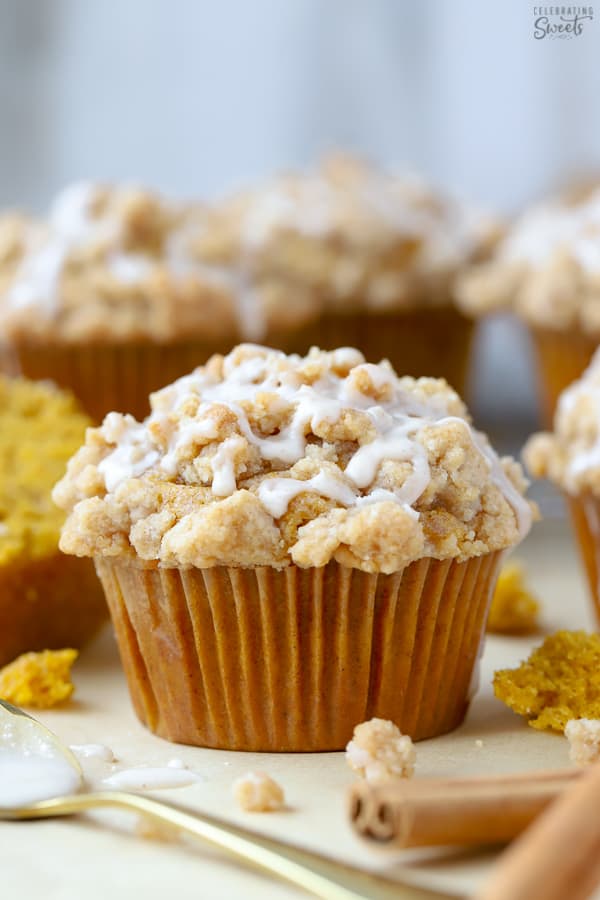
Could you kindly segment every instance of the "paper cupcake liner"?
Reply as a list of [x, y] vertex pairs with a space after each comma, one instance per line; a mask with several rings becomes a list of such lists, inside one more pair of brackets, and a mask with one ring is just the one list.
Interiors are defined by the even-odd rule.
[[423, 559], [392, 575], [375, 575], [331, 563], [322, 568], [260, 568], [165, 569], [100, 557], [95, 564], [105, 590], [137, 716], [154, 732], [171, 741], [221, 749], [281, 752], [343, 750], [356, 724], [375, 716], [393, 720], [403, 732], [420, 739], [444, 733], [459, 725], [468, 709], [474, 669], [483, 637], [486, 614], [502, 553], [494, 553], [462, 562]]
[[199, 342], [183, 342], [164, 345], [140, 342], [119, 344], [45, 345], [15, 345], [0, 352], [0, 370], [13, 375], [20, 374], [35, 380], [50, 379], [60, 386], [71, 390], [91, 417], [99, 423], [109, 411], [129, 412], [140, 420], [150, 412], [149, 394], [186, 374], [205, 362], [212, 353], [228, 351], [232, 348], [224, 344], [215, 345]]
[[554, 413], [559, 396], [573, 381], [580, 377], [587, 367], [598, 344], [598, 340], [577, 330], [560, 331], [535, 327], [529, 327], [537, 361], [539, 395], [544, 424], [548, 427], [552, 426]]
[[446, 306], [386, 313], [329, 314], [323, 318], [321, 325], [323, 349], [334, 349], [340, 346], [354, 346], [360, 348], [369, 362], [378, 362], [384, 358], [388, 359], [399, 375], [442, 377], [463, 396], [466, 390], [470, 357], [470, 351], [474, 330], [473, 322], [453, 307]]
[[66, 556], [58, 552], [54, 555], [37, 560], [17, 561], [0, 567], [0, 666], [5, 664], [24, 652], [69, 647], [79, 648], [92, 638], [109, 615], [102, 589], [90, 560]]
[[570, 513], [587, 577], [597, 623], [600, 627], [600, 595], [599, 591], [600, 581], [600, 500], [591, 495], [586, 494], [578, 497], [567, 497]]

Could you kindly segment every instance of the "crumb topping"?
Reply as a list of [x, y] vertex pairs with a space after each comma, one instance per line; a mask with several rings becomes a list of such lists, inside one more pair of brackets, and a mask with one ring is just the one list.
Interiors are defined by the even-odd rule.
[[74, 686], [71, 679], [71, 669], [78, 656], [78, 651], [74, 649], [63, 649], [24, 654], [0, 670], [0, 697], [16, 706], [43, 709], [54, 707], [68, 700], [74, 692]]
[[375, 718], [355, 726], [353, 737], [346, 747], [346, 760], [351, 769], [371, 784], [395, 778], [409, 778], [413, 776], [416, 757], [416, 750], [410, 737], [402, 734], [392, 721]]
[[388, 363], [368, 364], [357, 350], [346, 348], [327, 353], [314, 349], [304, 358], [253, 345], [241, 345], [225, 357], [219, 356], [151, 397], [152, 414], [143, 422], [111, 412], [100, 428], [88, 430], [86, 443], [69, 463], [67, 474], [52, 494], [57, 504], [70, 512], [60, 544], [67, 554], [115, 556], [133, 552], [142, 560], [159, 560], [164, 566], [322, 566], [331, 560], [372, 572], [394, 572], [421, 556], [468, 558], [515, 544], [530, 528], [532, 508], [522, 495], [526, 484], [519, 466], [510, 458], [499, 460], [484, 436], [471, 427], [465, 405], [444, 380], [399, 378]]
[[67, 461], [84, 440], [85, 430], [90, 421], [79, 409], [73, 396], [48, 384], [0, 376], [0, 566], [24, 555], [34, 559], [57, 553], [60, 528], [64, 520], [64, 513], [56, 507], [51, 498], [52, 487], [65, 472]]
[[5, 338], [30, 341], [55, 340], [71, 342], [112, 339], [117, 341], [152, 339], [163, 343], [197, 336], [208, 341], [264, 338], [270, 329], [299, 326], [315, 317], [315, 300], [300, 289], [288, 291], [285, 302], [276, 302], [269, 285], [255, 285], [250, 272], [204, 263], [193, 248], [195, 237], [204, 227], [205, 209], [198, 204], [179, 204], [138, 187], [80, 183], [66, 188], [55, 200], [46, 219], [38, 220], [17, 214], [0, 217], [0, 322]]
[[254, 812], [264, 812], [280, 810], [284, 804], [284, 792], [278, 783], [264, 772], [248, 772], [235, 780], [232, 786], [232, 795], [242, 810]]
[[592, 334], [600, 334], [600, 188], [572, 198], [565, 197], [531, 208], [520, 218], [497, 248], [493, 259], [474, 266], [461, 276], [457, 289], [458, 303], [467, 313], [480, 314], [503, 308], [513, 308], [532, 324], [556, 329], [577, 328]]
[[487, 632], [503, 634], [524, 634], [533, 632], [537, 629], [540, 604], [527, 587], [525, 571], [522, 565], [516, 560], [506, 565], [500, 572], [494, 593], [487, 622]]
[[569, 720], [565, 728], [565, 733], [570, 745], [570, 760], [576, 764], [583, 766], [591, 764], [600, 760], [600, 719], [590, 719], [582, 718]]
[[526, 717], [534, 728], [562, 732], [570, 719], [588, 718], [595, 719], [600, 718], [600, 634], [590, 634], [583, 631], [560, 631], [549, 637], [531, 653], [530, 657], [517, 668], [501, 670], [495, 673], [493, 683], [495, 695], [515, 712]]
[[199, 234], [195, 246], [202, 261], [224, 265], [241, 264], [253, 271], [259, 281], [305, 285], [320, 294], [326, 308], [366, 307], [374, 311], [417, 305], [448, 303], [454, 274], [468, 261], [484, 253], [495, 238], [497, 224], [453, 198], [436, 192], [415, 176], [387, 172], [350, 157], [336, 156], [326, 159], [319, 169], [311, 172], [280, 175], [265, 184], [225, 199], [211, 207], [204, 232]]
[[597, 351], [584, 375], [567, 388], [559, 398], [554, 418], [554, 429], [552, 433], [540, 433], [530, 438], [524, 450], [524, 459], [533, 477], [546, 477], [571, 495], [587, 492], [600, 496], [600, 351]]

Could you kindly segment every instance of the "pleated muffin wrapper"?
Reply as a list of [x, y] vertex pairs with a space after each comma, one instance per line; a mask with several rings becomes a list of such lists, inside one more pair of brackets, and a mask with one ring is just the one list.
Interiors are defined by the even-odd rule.
[[135, 710], [150, 730], [171, 741], [221, 749], [270, 752], [343, 750], [356, 724], [375, 716], [393, 720], [403, 732], [418, 740], [447, 732], [461, 724], [470, 702], [489, 603], [503, 553], [496, 552], [464, 561], [423, 559], [392, 575], [368, 574], [333, 562], [321, 568], [166, 568], [110, 558], [96, 558], [96, 567], [106, 593]]
[[535, 353], [537, 364], [538, 390], [540, 405], [545, 426], [552, 429], [554, 413], [560, 394], [574, 381], [580, 377], [588, 366], [600, 340], [600, 335], [592, 336], [575, 329], [563, 331], [531, 326], [529, 330]]
[[150, 413], [149, 395], [206, 362], [214, 352], [227, 353], [231, 348], [225, 341], [220, 344], [196, 341], [178, 342], [167, 344], [140, 341], [123, 343], [41, 344], [16, 343], [0, 347], [0, 370], [10, 375], [22, 375], [34, 380], [50, 379], [60, 387], [71, 390], [94, 422], [101, 422], [109, 411], [128, 412], [141, 420]]
[[600, 499], [589, 493], [585, 493], [578, 496], [567, 495], [567, 500], [572, 521], [588, 581], [597, 626], [600, 630]]
[[452, 306], [430, 306], [425, 308], [385, 312], [334, 312], [325, 314], [321, 323], [321, 348], [332, 350], [340, 346], [351, 346], [360, 349], [368, 361], [375, 363], [387, 358], [399, 375], [442, 377], [462, 396], [467, 392], [471, 348], [474, 331], [474, 323]]

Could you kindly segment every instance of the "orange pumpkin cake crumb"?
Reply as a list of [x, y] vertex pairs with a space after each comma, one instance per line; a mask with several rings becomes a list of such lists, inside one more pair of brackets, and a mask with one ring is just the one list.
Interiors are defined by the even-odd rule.
[[71, 679], [71, 668], [78, 656], [78, 651], [74, 649], [48, 650], [38, 653], [25, 653], [0, 670], [0, 698], [18, 706], [32, 707], [40, 709], [47, 709], [63, 703], [71, 697], [74, 691], [74, 685]]

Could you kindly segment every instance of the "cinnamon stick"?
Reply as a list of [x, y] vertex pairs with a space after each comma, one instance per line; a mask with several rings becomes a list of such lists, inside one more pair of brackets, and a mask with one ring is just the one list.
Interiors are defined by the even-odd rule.
[[507, 842], [519, 834], [568, 786], [580, 777], [581, 769], [560, 770], [482, 777], [443, 779], [426, 778], [369, 785], [365, 782], [358, 782], [350, 789], [349, 816], [355, 831], [363, 837], [398, 847], [414, 847], [493, 844]]
[[574, 785], [568, 788], [502, 857], [488, 885], [476, 896], [480, 900], [583, 900], [589, 896], [600, 882], [600, 763], [596, 763], [588, 769]]

